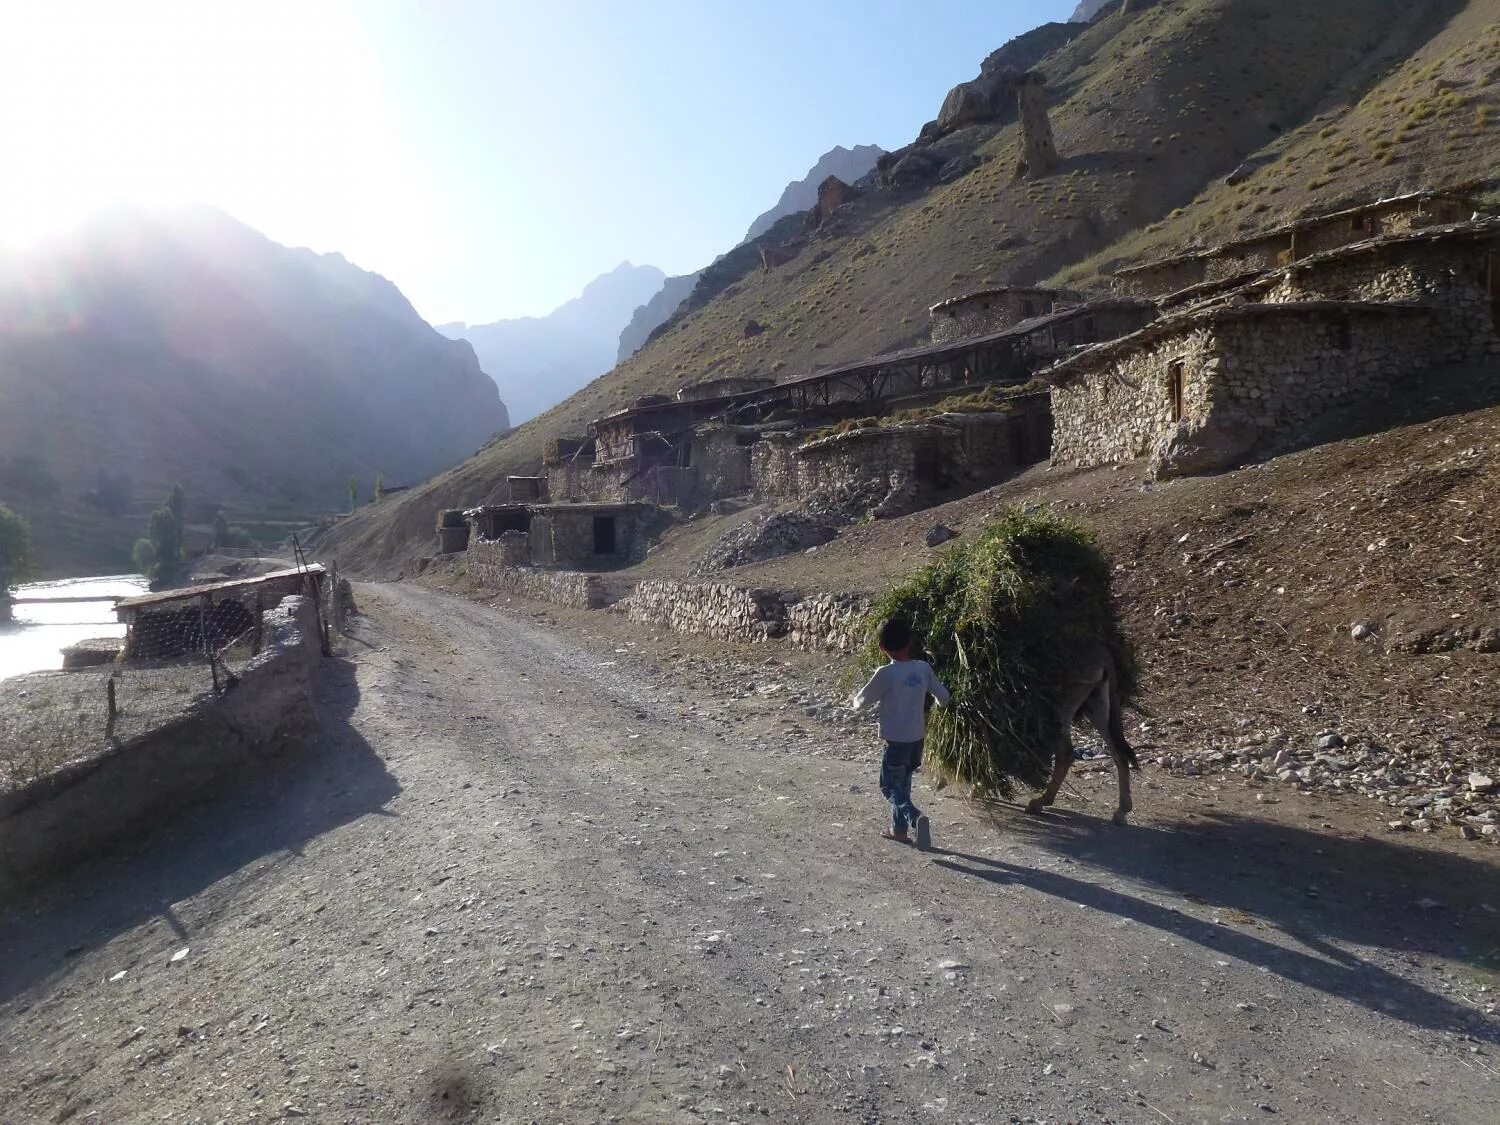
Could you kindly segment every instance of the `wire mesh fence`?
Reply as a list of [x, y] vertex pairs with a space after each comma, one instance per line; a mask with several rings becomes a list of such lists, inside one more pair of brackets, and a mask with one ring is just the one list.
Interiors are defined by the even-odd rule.
[[114, 662], [65, 672], [32, 674], [0, 684], [0, 696], [9, 696], [0, 707], [0, 793], [19, 788], [69, 765], [140, 738], [213, 707], [237, 685], [248, 664], [270, 643], [264, 615], [291, 592], [312, 597], [317, 611], [318, 640], [327, 654], [337, 613], [329, 611], [336, 598], [343, 602], [336, 576], [302, 560], [298, 567], [279, 576], [172, 592], [130, 610], [125, 646]]

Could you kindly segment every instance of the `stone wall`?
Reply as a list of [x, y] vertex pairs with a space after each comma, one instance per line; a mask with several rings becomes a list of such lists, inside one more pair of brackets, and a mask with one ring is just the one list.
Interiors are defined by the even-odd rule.
[[633, 621], [664, 627], [682, 633], [709, 636], [728, 641], [755, 642], [782, 637], [808, 651], [853, 649], [859, 641], [859, 623], [869, 603], [861, 595], [825, 594], [804, 598], [797, 594], [718, 583], [697, 584], [662, 580], [645, 580], [616, 606]]
[[751, 455], [753, 434], [732, 426], [713, 426], [698, 431], [693, 435], [691, 450], [691, 482], [685, 482], [679, 501], [687, 506], [696, 506], [717, 499], [744, 494], [751, 490]]
[[797, 496], [797, 481], [794, 451], [806, 440], [806, 433], [766, 433], [751, 447], [750, 466], [751, 490], [759, 498], [782, 498]]
[[1050, 290], [1015, 290], [981, 292], [943, 302], [929, 310], [932, 343], [937, 344], [996, 333], [1022, 320], [1052, 312], [1054, 305], [1054, 295]]
[[1489, 259], [1494, 244], [1456, 240], [1399, 243], [1365, 253], [1355, 253], [1290, 269], [1261, 298], [1267, 302], [1338, 300], [1423, 303], [1438, 306], [1427, 333], [1433, 365], [1464, 362], [1500, 352], [1500, 336], [1487, 295]]
[[98, 755], [59, 770], [0, 798], [0, 894], [129, 840], [186, 804], [213, 795], [228, 783], [263, 768], [288, 752], [315, 726], [310, 680], [321, 656], [317, 613], [312, 598], [292, 594], [264, 614], [265, 641], [261, 652], [245, 666], [234, 689], [205, 703], [187, 717], [135, 739], [114, 743]]
[[1173, 365], [1182, 365], [1182, 425], [1197, 431], [1233, 422], [1243, 452], [1271, 453], [1303, 445], [1341, 413], [1398, 390], [1405, 380], [1418, 376], [1428, 363], [1430, 316], [1410, 313], [1278, 310], [1268, 315], [1227, 317], [1189, 325], [1144, 347], [1100, 364], [1053, 388], [1054, 463], [1085, 466], [1132, 460], [1146, 455], [1179, 426], [1174, 414]]
[[1110, 286], [1117, 296], [1154, 297], [1164, 296], [1203, 283], [1207, 278], [1207, 261], [1201, 257], [1149, 265], [1130, 272], [1115, 275]]
[[465, 558], [466, 571], [488, 589], [514, 594], [566, 607], [588, 609], [602, 607], [607, 597], [598, 576], [568, 571], [541, 570], [528, 567], [520, 567], [501, 561], [503, 554], [499, 541], [483, 540], [472, 544]]

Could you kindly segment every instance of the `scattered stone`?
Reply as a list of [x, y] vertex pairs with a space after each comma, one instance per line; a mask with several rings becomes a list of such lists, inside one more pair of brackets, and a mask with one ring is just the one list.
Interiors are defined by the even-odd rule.
[[937, 524], [926, 533], [925, 542], [928, 547], [937, 547], [958, 537], [958, 532], [943, 524]]
[[190, 947], [184, 947], [171, 955], [169, 959], [169, 963], [177, 963], [185, 960], [188, 956], [190, 951]]
[[1496, 781], [1483, 773], [1476, 772], [1469, 774], [1467, 779], [1470, 790], [1477, 793], [1490, 793], [1498, 787]]
[[1329, 732], [1320, 736], [1317, 741], [1318, 749], [1325, 750], [1342, 748], [1345, 744], [1344, 738], [1336, 732]]

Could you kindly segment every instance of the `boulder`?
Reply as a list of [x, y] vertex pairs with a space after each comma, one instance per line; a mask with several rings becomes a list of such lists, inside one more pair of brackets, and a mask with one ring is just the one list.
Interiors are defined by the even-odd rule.
[[1172, 428], [1156, 445], [1151, 453], [1150, 474], [1158, 480], [1227, 470], [1241, 463], [1254, 447], [1259, 437], [1258, 428], [1247, 417], [1222, 409], [1212, 412], [1208, 418], [1200, 422], [1184, 420]]
[[995, 108], [991, 95], [980, 82], [972, 81], [958, 84], [946, 95], [937, 119], [938, 134], [945, 134], [967, 125], [989, 120], [995, 116]]
[[883, 177], [885, 185], [894, 190], [905, 190], [923, 187], [935, 181], [942, 166], [940, 158], [924, 150], [909, 147], [899, 153], [899, 158], [892, 162]]
[[925, 537], [925, 542], [928, 547], [936, 547], [958, 537], [958, 532], [943, 524], [938, 524], [929, 530]]
[[955, 157], [942, 165], [937, 176], [938, 183], [949, 183], [962, 177], [980, 166], [982, 160], [976, 155], [971, 153]]
[[1236, 186], [1248, 180], [1256, 170], [1256, 166], [1249, 162], [1244, 162], [1235, 168], [1224, 181], [1227, 186]]

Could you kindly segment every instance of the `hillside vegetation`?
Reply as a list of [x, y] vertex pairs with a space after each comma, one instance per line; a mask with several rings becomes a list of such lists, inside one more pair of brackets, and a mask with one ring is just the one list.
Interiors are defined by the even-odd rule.
[[[707, 377], [744, 373], [787, 379], [825, 365], [926, 339], [928, 304], [992, 284], [1063, 278], [1084, 288], [1100, 288], [1109, 265], [1273, 223], [1322, 204], [1494, 175], [1500, 128], [1493, 108], [1500, 57], [1500, 0], [1330, 0], [1314, 6], [1274, 0], [1174, 0], [1106, 14], [1035, 64], [1046, 75], [1061, 166], [1037, 181], [1014, 178], [1016, 124], [970, 124], [930, 145], [937, 158], [976, 157], [975, 169], [945, 185], [889, 190], [867, 181], [850, 214], [802, 248], [794, 260], [768, 272], [752, 269], [591, 386], [374, 517], [350, 520], [329, 537], [324, 549], [373, 568], [429, 551], [437, 509], [497, 498], [506, 474], [536, 467], [549, 436], [581, 433], [589, 421], [648, 393], [667, 393]], [[1223, 179], [1247, 161], [1260, 167], [1244, 184], [1229, 189]], [[1029, 62], [1025, 36], [1006, 48]], [[744, 334], [752, 318], [766, 331]]]
[[0, 498], [30, 518], [37, 563], [48, 575], [123, 568], [150, 511], [176, 480], [187, 488], [190, 520], [207, 523], [215, 503], [227, 505], [235, 522], [274, 526], [345, 506], [351, 475], [367, 499], [379, 474], [391, 485], [419, 481], [467, 457], [507, 424], [504, 406], [466, 343], [446, 340], [429, 327], [391, 283], [338, 257], [281, 247], [218, 211], [197, 209], [166, 214], [118, 213], [0, 265]]

